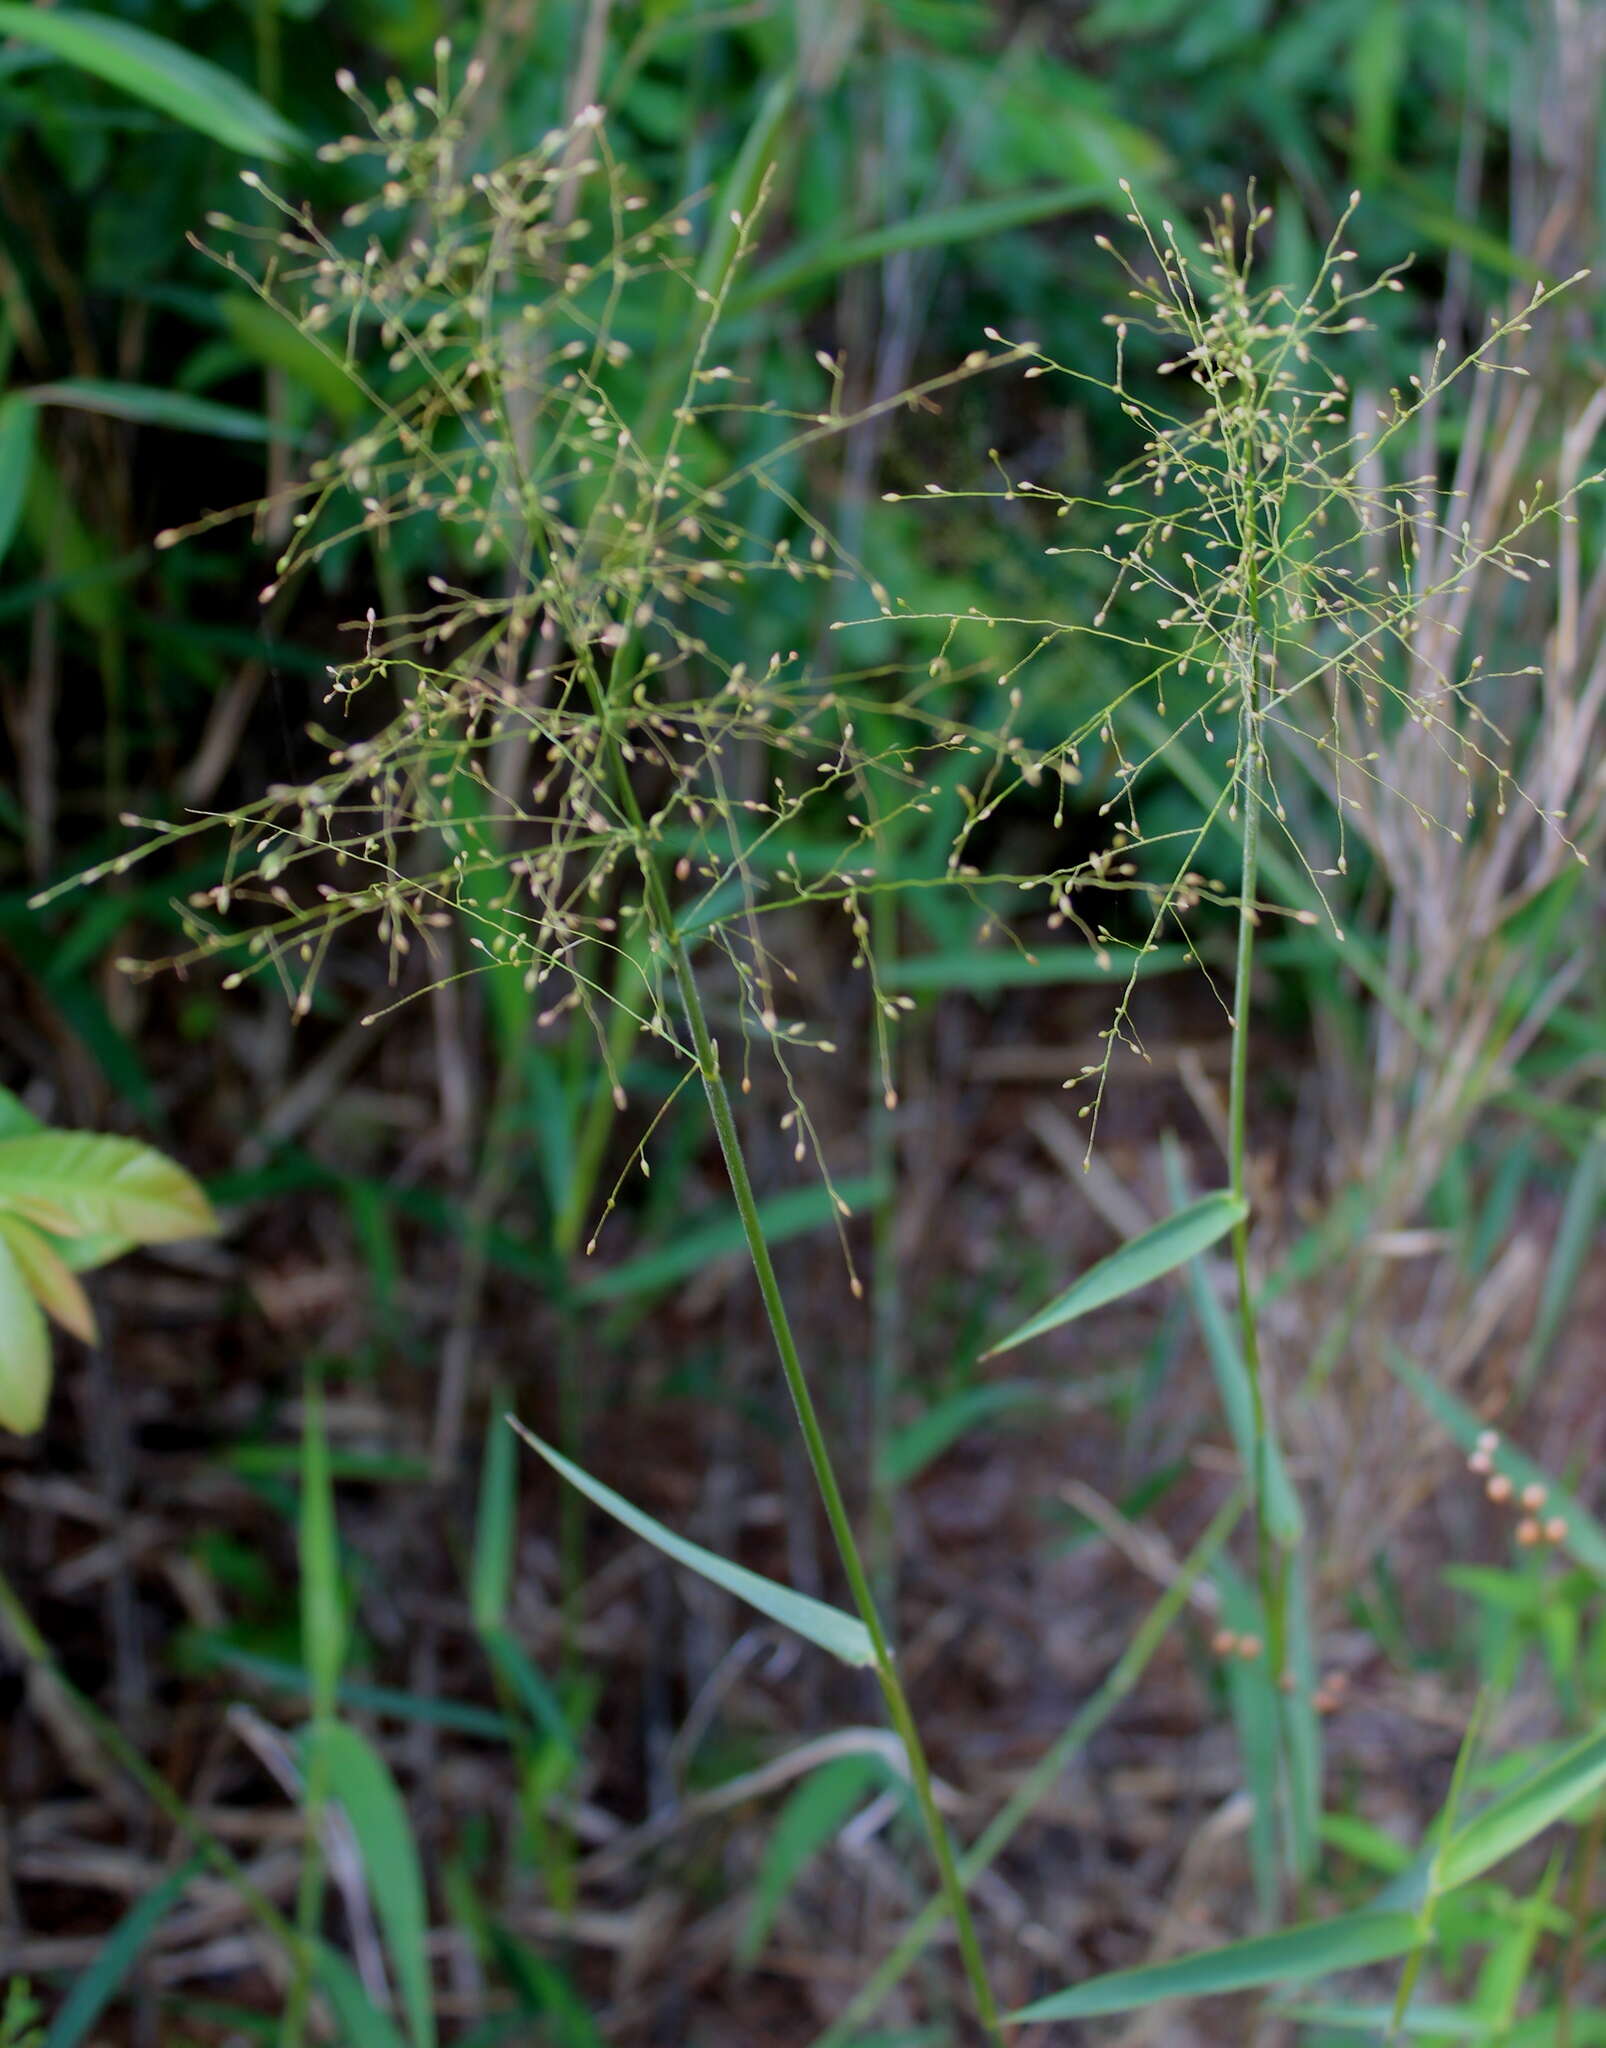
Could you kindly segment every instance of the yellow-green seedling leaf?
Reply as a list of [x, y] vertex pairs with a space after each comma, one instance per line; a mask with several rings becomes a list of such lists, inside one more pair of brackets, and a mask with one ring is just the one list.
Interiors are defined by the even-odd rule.
[[0, 1237], [0, 1427], [19, 1434], [28, 1434], [40, 1428], [48, 1400], [51, 1372], [50, 1341], [45, 1319], [8, 1240]]
[[1419, 1931], [1415, 1916], [1402, 1912], [1363, 1911], [1299, 1926], [1175, 1960], [1108, 1974], [1044, 1999], [1010, 2015], [1011, 2024], [1058, 2021], [1142, 2009], [1167, 1999], [1204, 1997], [1306, 1980], [1404, 1955], [1416, 1945]]
[[0, 401], [0, 563], [4, 560], [21, 521], [33, 465], [37, 434], [37, 415], [35, 407], [21, 396], [15, 394]]
[[321, 1390], [309, 1386], [304, 1397], [301, 1455], [301, 1492], [298, 1534], [302, 1647], [308, 1678], [313, 1715], [321, 1721], [334, 1713], [344, 1649], [345, 1624], [340, 1575], [337, 1521]]
[[836, 1835], [871, 1792], [885, 1784], [888, 1774], [883, 1759], [866, 1754], [837, 1757], [809, 1773], [791, 1792], [777, 1816], [767, 1841], [748, 1915], [736, 1947], [737, 1962], [748, 1969], [757, 1961], [786, 1897], [810, 1861], [832, 1836]]
[[402, 1796], [384, 1759], [360, 1732], [344, 1722], [324, 1721], [308, 1729], [309, 1763], [321, 1763], [323, 1780], [344, 1807], [358, 1845], [368, 1885], [384, 1936], [414, 2048], [433, 2048], [436, 2036], [427, 1949], [428, 1919], [422, 1871]]
[[[0, 1140], [0, 1209], [16, 1209], [28, 1203], [45, 1202], [68, 1218], [73, 1238], [97, 1236], [108, 1241], [97, 1246], [96, 1264], [134, 1245], [175, 1241], [215, 1232], [218, 1224], [205, 1195], [189, 1174], [149, 1146], [133, 1140], [90, 1133], [45, 1131]], [[80, 1271], [83, 1262], [73, 1255], [70, 1237], [61, 1254]]]
[[1435, 1881], [1440, 1892], [1454, 1889], [1479, 1876], [1606, 1787], [1606, 1734], [1596, 1734], [1574, 1745], [1513, 1790], [1501, 1796], [1452, 1836], [1438, 1857]]
[[99, 14], [5, 0], [0, 6], [0, 34], [18, 38], [104, 80], [184, 124], [244, 154], [281, 161], [306, 147], [299, 132], [262, 98], [227, 71], [168, 40], [130, 23]]
[[869, 1635], [861, 1621], [828, 1604], [782, 1586], [678, 1536], [567, 1459], [510, 1415], [506, 1418], [511, 1428], [563, 1478], [616, 1520], [676, 1562], [681, 1563], [767, 1616], [853, 1666], [867, 1667], [875, 1661]]
[[1606, 1528], [1581, 1505], [1577, 1498], [1502, 1436], [1490, 1431], [1486, 1422], [1391, 1345], [1385, 1347], [1385, 1357], [1391, 1368], [1468, 1455], [1481, 1453], [1488, 1461], [1488, 1472], [1479, 1477], [1505, 1476], [1518, 1498], [1533, 1486], [1545, 1489], [1540, 1513], [1546, 1522], [1564, 1524], [1555, 1545], [1597, 1578], [1606, 1583]]
[[7, 1243], [26, 1282], [40, 1306], [68, 1332], [89, 1345], [99, 1341], [94, 1313], [80, 1282], [40, 1230], [18, 1216], [0, 1213], [0, 1235]]
[[1062, 1294], [983, 1355], [993, 1356], [1141, 1289], [1212, 1246], [1248, 1216], [1247, 1203], [1227, 1190], [1219, 1190], [1196, 1200], [1128, 1242], [1084, 1273]]

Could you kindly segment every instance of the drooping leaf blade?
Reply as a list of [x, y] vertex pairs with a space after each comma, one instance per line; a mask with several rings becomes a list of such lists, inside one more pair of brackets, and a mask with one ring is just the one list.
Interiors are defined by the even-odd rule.
[[1219, 1190], [1202, 1197], [1131, 1240], [1082, 1274], [1068, 1289], [984, 1354], [991, 1357], [1139, 1290], [1216, 1243], [1248, 1215], [1247, 1204], [1227, 1190]]
[[306, 148], [299, 131], [247, 85], [217, 65], [135, 24], [99, 14], [4, 0], [0, 7], [0, 34], [14, 36], [108, 82], [184, 124], [244, 154], [281, 161]]
[[180, 391], [103, 379], [71, 378], [30, 387], [24, 395], [38, 405], [55, 405], [170, 430], [199, 433], [230, 440], [252, 442], [295, 438], [261, 414]]
[[92, 1962], [74, 1982], [45, 2036], [45, 2048], [77, 2048], [90, 2034], [102, 2012], [121, 1987], [157, 1928], [177, 1903], [185, 1887], [204, 1865], [197, 1855], [167, 1875], [133, 1905], [99, 1947]]
[[1041, 2000], [1009, 2016], [1014, 2024], [1081, 2018], [1145, 2008], [1168, 1998], [1209, 1996], [1305, 1980], [1403, 1955], [1416, 1945], [1419, 1933], [1416, 1916], [1402, 1912], [1363, 1911], [1299, 1926], [1165, 1962], [1104, 1975]]
[[723, 1558], [677, 1535], [563, 1456], [510, 1415], [506, 1418], [510, 1427], [560, 1475], [599, 1507], [663, 1553], [850, 1665], [869, 1666], [874, 1661], [870, 1638], [862, 1622], [839, 1609], [788, 1588]]

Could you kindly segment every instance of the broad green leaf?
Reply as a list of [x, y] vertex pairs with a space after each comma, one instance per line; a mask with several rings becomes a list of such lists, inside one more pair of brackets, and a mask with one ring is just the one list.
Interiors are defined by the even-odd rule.
[[0, 1427], [22, 1435], [39, 1429], [47, 1406], [51, 1375], [50, 1340], [45, 1320], [8, 1241], [0, 1237]]
[[1169, 1998], [1209, 1996], [1305, 1980], [1407, 1954], [1419, 1939], [1416, 1917], [1404, 1912], [1363, 1911], [1300, 1926], [1166, 1962], [1108, 1974], [1039, 2001], [1009, 2016], [1012, 2025], [1070, 2019], [1141, 2009]]
[[31, 387], [24, 395], [35, 403], [56, 405], [129, 421], [239, 441], [294, 438], [260, 414], [174, 390], [79, 377]]
[[851, 1665], [870, 1666], [874, 1660], [870, 1638], [862, 1622], [832, 1606], [782, 1586], [678, 1536], [567, 1459], [510, 1415], [506, 1418], [511, 1428], [561, 1476], [599, 1507], [669, 1557], [701, 1575], [769, 1617]]
[[246, 155], [282, 161], [306, 147], [298, 131], [257, 94], [224, 69], [149, 31], [102, 14], [5, 1], [0, 6], [0, 33], [47, 50], [76, 67], [93, 74], [190, 127]]
[[1436, 1879], [1439, 1890], [1450, 1890], [1471, 1881], [1515, 1851], [1606, 1786], [1606, 1734], [1597, 1734], [1578, 1742], [1517, 1787], [1498, 1798], [1450, 1838], [1438, 1858]]
[[324, 1772], [324, 1782], [344, 1807], [359, 1848], [368, 1885], [384, 1935], [415, 2048], [433, 2048], [436, 2036], [427, 1949], [428, 1919], [422, 1873], [405, 1806], [389, 1767], [368, 1740], [349, 1724], [327, 1720], [308, 1729], [308, 1742], [315, 1747]]
[[24, 397], [14, 394], [0, 401], [0, 563], [4, 560], [21, 520], [32, 470], [37, 433], [37, 415], [35, 407]]
[[[1559, 1517], [1566, 1525], [1558, 1547], [1601, 1581], [1606, 1583], [1606, 1529], [1569, 1492], [1502, 1436], [1490, 1454], [1491, 1470], [1508, 1478], [1516, 1495], [1535, 1484], [1546, 1488], [1545, 1518]], [[1472, 1454], [1489, 1428], [1485, 1421], [1392, 1346], [1384, 1347], [1385, 1360], [1462, 1449]]]
[[1142, 1288], [1216, 1243], [1248, 1215], [1247, 1204], [1226, 1190], [1220, 1190], [1200, 1198], [1127, 1243], [1088, 1270], [1061, 1295], [983, 1355], [992, 1356], [1078, 1318]]
[[0, 1231], [37, 1302], [60, 1325], [88, 1345], [98, 1342], [98, 1333], [93, 1310], [78, 1279], [41, 1231], [20, 1217], [0, 1212]]
[[[44, 1131], [0, 1140], [0, 1208], [13, 1207], [17, 1198], [45, 1200], [69, 1216], [75, 1234], [103, 1234], [120, 1242], [119, 1251], [133, 1244], [169, 1242], [212, 1233], [218, 1225], [206, 1197], [191, 1176], [152, 1148], [137, 1141], [91, 1133]], [[64, 1247], [69, 1263], [77, 1263]]]
[[760, 1955], [784, 1900], [814, 1855], [836, 1834], [875, 1787], [885, 1782], [886, 1770], [881, 1758], [863, 1754], [838, 1757], [810, 1772], [788, 1795], [769, 1833], [748, 1914], [736, 1946], [736, 1959], [742, 1967], [751, 1967]]
[[90, 2034], [108, 2003], [115, 1997], [159, 1926], [177, 1903], [185, 1887], [203, 1869], [203, 1859], [195, 1856], [168, 1874], [131, 1908], [98, 1948], [92, 1962], [72, 1984], [45, 2037], [45, 2048], [77, 2048]]
[[310, 1683], [313, 1714], [320, 1720], [333, 1714], [344, 1651], [345, 1625], [339, 1566], [338, 1532], [321, 1389], [309, 1386], [304, 1397], [301, 1455], [301, 1492], [298, 1535], [302, 1650]]

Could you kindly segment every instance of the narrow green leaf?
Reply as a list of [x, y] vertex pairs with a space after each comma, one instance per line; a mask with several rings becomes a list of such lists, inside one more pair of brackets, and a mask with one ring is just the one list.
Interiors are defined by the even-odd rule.
[[404, 1802], [386, 1762], [363, 1735], [347, 1723], [328, 1721], [312, 1725], [307, 1736], [321, 1758], [325, 1783], [342, 1804], [352, 1826], [400, 1992], [414, 2048], [433, 2048], [436, 2036], [427, 1947], [428, 1921], [422, 1873]]
[[57, 1323], [89, 1345], [99, 1341], [93, 1310], [78, 1279], [41, 1231], [19, 1216], [0, 1212], [0, 1230], [37, 1302]]
[[1416, 1944], [1418, 1930], [1413, 1914], [1365, 1911], [1300, 1926], [1166, 1962], [1108, 1974], [1039, 2001], [1009, 2016], [1012, 2024], [1072, 2019], [1140, 2009], [1170, 1998], [1209, 1996], [1300, 1981], [1404, 1955]]
[[736, 1959], [743, 1968], [751, 1968], [761, 1952], [786, 1897], [816, 1853], [840, 1830], [873, 1787], [885, 1781], [886, 1771], [881, 1759], [862, 1754], [837, 1757], [809, 1773], [789, 1794], [769, 1832], [749, 1911], [736, 1947]]
[[996, 1355], [1142, 1288], [1216, 1243], [1249, 1214], [1246, 1203], [1226, 1190], [1220, 1190], [1200, 1198], [1127, 1243], [1088, 1270], [1061, 1295], [983, 1355]]
[[[0, 1207], [13, 1207], [16, 1198], [45, 1200], [70, 1217], [75, 1233], [103, 1234], [120, 1241], [119, 1248], [180, 1240], [214, 1232], [218, 1224], [202, 1190], [186, 1172], [152, 1148], [137, 1141], [91, 1133], [47, 1131], [0, 1140]], [[63, 1251], [69, 1262], [78, 1266], [69, 1249]]]
[[1572, 1174], [1542, 1288], [1532, 1338], [1515, 1377], [1518, 1398], [1531, 1389], [1547, 1361], [1575, 1295], [1585, 1260], [1595, 1239], [1597, 1219], [1606, 1200], [1606, 1118], [1597, 1124]]
[[37, 413], [35, 407], [20, 395], [14, 394], [0, 401], [0, 563], [4, 560], [21, 521], [31, 475], [37, 436]]
[[1184, 971], [1195, 966], [1197, 956], [1184, 946], [1155, 944], [1143, 950], [1121, 946], [1097, 950], [1085, 946], [1057, 945], [1034, 954], [1004, 947], [918, 954], [890, 963], [882, 979], [887, 988], [925, 992], [965, 991], [979, 994], [1015, 987], [1074, 983], [1123, 984], [1135, 973], [1141, 977]]
[[76, 378], [30, 387], [23, 395], [37, 405], [56, 405], [128, 421], [240, 441], [294, 438], [260, 414], [177, 391], [108, 380]]
[[862, 1622], [836, 1608], [782, 1586], [678, 1536], [567, 1459], [510, 1415], [505, 1420], [556, 1472], [606, 1512], [669, 1557], [701, 1575], [769, 1617], [851, 1665], [868, 1666], [874, 1662], [869, 1635]]
[[97, 76], [182, 123], [246, 155], [282, 160], [306, 148], [300, 133], [257, 94], [224, 69], [149, 31], [104, 15], [5, 0], [0, 6], [0, 35], [13, 36]]
[[1606, 1786], [1606, 1734], [1597, 1734], [1580, 1741], [1511, 1791], [1498, 1798], [1449, 1839], [1437, 1860], [1437, 1887], [1443, 1892], [1464, 1885], [1508, 1856]]
[[48, 1400], [51, 1378], [51, 1351], [47, 1324], [8, 1241], [0, 1237], [0, 1427], [18, 1434], [29, 1434], [41, 1427]]
[[120, 1989], [150, 1939], [177, 1902], [187, 1884], [203, 1868], [203, 1859], [194, 1857], [170, 1873], [139, 1900], [108, 1935], [87, 1969], [75, 1980], [45, 2036], [45, 2048], [77, 2048], [87, 2038], [104, 2009]]
[[[1546, 1488], [1545, 1518], [1559, 1517], [1566, 1527], [1557, 1547], [1606, 1584], [1606, 1529], [1581, 1504], [1577, 1498], [1502, 1436], [1489, 1455], [1491, 1473], [1509, 1478], [1515, 1495], [1536, 1484]], [[1461, 1448], [1471, 1454], [1488, 1431], [1487, 1423], [1395, 1348], [1390, 1344], [1384, 1347], [1385, 1360]]]
[[299, 1527], [300, 1604], [303, 1657], [308, 1675], [313, 1716], [321, 1721], [334, 1714], [344, 1649], [345, 1624], [340, 1578], [337, 1524], [321, 1389], [308, 1386], [303, 1406]]
[[[491, 1660], [511, 1692], [538, 1728], [572, 1757], [576, 1752], [575, 1738], [553, 1688], [506, 1627], [498, 1625], [482, 1630], [482, 1641]], [[511, 1444], [511, 1432], [503, 1431]]]

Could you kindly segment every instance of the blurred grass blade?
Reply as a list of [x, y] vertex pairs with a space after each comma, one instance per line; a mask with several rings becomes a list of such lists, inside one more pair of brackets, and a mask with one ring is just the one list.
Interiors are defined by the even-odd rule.
[[889, 989], [923, 992], [962, 990], [978, 994], [1018, 987], [1078, 983], [1124, 985], [1134, 973], [1142, 977], [1184, 971], [1194, 966], [1196, 958], [1185, 946], [1156, 944], [1142, 950], [1114, 945], [1097, 950], [1085, 946], [1055, 945], [1034, 953], [1003, 947], [919, 954], [892, 962], [881, 979]]
[[[574, 1290], [576, 1300], [582, 1303], [615, 1301], [671, 1286], [720, 1257], [744, 1255], [747, 1244], [739, 1215], [733, 1205], [720, 1211], [712, 1220], [695, 1223], [674, 1241], [582, 1279]], [[831, 1223], [837, 1214], [830, 1190], [820, 1186], [789, 1190], [758, 1202], [765, 1239], [772, 1246]], [[838, 1183], [835, 1192], [854, 1211], [874, 1206], [887, 1193], [884, 1179], [868, 1176]]]
[[[1260, 1454], [1255, 1431], [1253, 1393], [1239, 1338], [1201, 1262], [1190, 1259], [1185, 1277], [1194, 1311], [1209, 1356], [1223, 1410], [1243, 1470], [1254, 1474], [1259, 1468]], [[1269, 1431], [1265, 1447], [1266, 1525], [1275, 1542], [1287, 1550], [1296, 1547], [1303, 1536], [1303, 1516], [1274, 1431]], [[1169, 1131], [1162, 1142], [1167, 1191], [1170, 1200], [1182, 1204], [1188, 1194], [1179, 1145]]]
[[222, 68], [149, 31], [104, 15], [4, 0], [0, 7], [0, 34], [18, 38], [102, 79], [186, 125], [246, 155], [282, 161], [306, 147], [298, 131], [255, 92]]
[[[1577, 1498], [1502, 1436], [1490, 1454], [1491, 1472], [1509, 1478], [1515, 1495], [1536, 1484], [1546, 1488], [1545, 1515], [1559, 1518], [1566, 1526], [1557, 1546], [1606, 1585], [1606, 1529], [1584, 1508]], [[1465, 1452], [1472, 1453], [1489, 1429], [1487, 1423], [1391, 1345], [1384, 1346], [1385, 1361]]]
[[898, 1489], [906, 1485], [971, 1429], [1000, 1415], [1022, 1410], [1051, 1407], [1054, 1399], [1045, 1387], [1031, 1381], [1009, 1381], [965, 1388], [936, 1403], [890, 1437], [879, 1460], [880, 1482]]
[[1518, 1400], [1532, 1388], [1549, 1356], [1575, 1295], [1586, 1255], [1594, 1242], [1596, 1225], [1606, 1194], [1606, 1122], [1604, 1118], [1596, 1127], [1573, 1171], [1541, 1292], [1532, 1338], [1516, 1374], [1515, 1387]]
[[317, 1721], [333, 1717], [344, 1651], [345, 1629], [339, 1565], [338, 1534], [321, 1389], [308, 1386], [303, 1405], [299, 1534], [300, 1597], [303, 1657], [308, 1676], [312, 1714]]
[[776, 78], [765, 93], [717, 200], [697, 278], [699, 288], [716, 297], [727, 281], [740, 244], [742, 229], [758, 200], [775, 159], [796, 85], [795, 74], [789, 71]]
[[359, 1846], [366, 1878], [384, 1935], [415, 2048], [433, 2048], [436, 2036], [427, 1949], [428, 1922], [423, 1878], [405, 1804], [387, 1764], [365, 1737], [349, 1724], [330, 1720], [308, 1730], [331, 1792], [342, 1803]]
[[511, 1428], [561, 1476], [597, 1505], [665, 1555], [698, 1573], [774, 1620], [851, 1665], [867, 1667], [874, 1663], [869, 1634], [858, 1618], [738, 1566], [677, 1535], [576, 1466], [510, 1415], [506, 1419]]
[[759, 1956], [786, 1897], [813, 1856], [843, 1827], [874, 1786], [886, 1780], [885, 1766], [879, 1758], [861, 1755], [835, 1758], [812, 1772], [794, 1788], [778, 1813], [767, 1840], [749, 1912], [736, 1945], [736, 1959], [743, 1968], [751, 1968]]
[[320, 1941], [315, 1949], [315, 1973], [333, 2010], [343, 2048], [404, 2048], [403, 2038], [388, 2015], [374, 2006], [356, 1971], [339, 1952]]
[[4, 561], [20, 524], [32, 470], [37, 434], [37, 411], [24, 397], [14, 394], [0, 401], [0, 564]]
[[958, 204], [856, 234], [816, 236], [779, 258], [731, 296], [731, 311], [736, 315], [853, 267], [912, 249], [970, 242], [1090, 206], [1106, 204], [1111, 192], [1108, 183], [1083, 182], [1036, 189]]
[[513, 1438], [501, 1421], [494, 1400], [489, 1418], [478, 1495], [475, 1540], [471, 1571], [471, 1611], [476, 1629], [483, 1634], [500, 1626], [505, 1620], [510, 1589], [516, 1531], [517, 1489], [516, 1451]]
[[1441, 1892], [1464, 1885], [1505, 1858], [1606, 1785], [1606, 1732], [1581, 1740], [1516, 1788], [1500, 1797], [1448, 1840], [1436, 1862], [1436, 1883]]
[[[485, 1649], [512, 1694], [525, 1709], [534, 1724], [572, 1756], [576, 1752], [575, 1738], [552, 1686], [505, 1627], [495, 1626], [481, 1632]], [[503, 1432], [512, 1443], [511, 1432]]]
[[195, 1856], [176, 1869], [141, 1898], [107, 1936], [87, 1969], [75, 1980], [44, 2038], [44, 2048], [80, 2048], [109, 2002], [116, 1995], [159, 1926], [178, 1901], [186, 1885], [205, 1867], [205, 1857]]
[[168, 429], [200, 433], [237, 441], [260, 441], [295, 438], [260, 414], [177, 391], [106, 380], [71, 378], [30, 387], [23, 395], [37, 405], [55, 405]]
[[217, 307], [223, 325], [244, 350], [265, 366], [282, 370], [307, 391], [343, 426], [353, 425], [367, 404], [364, 392], [333, 351], [319, 346], [274, 305], [244, 291], [221, 294]]
[[1409, 1913], [1366, 1911], [1310, 1923], [1183, 1958], [1106, 1975], [1039, 2001], [1009, 2016], [1014, 2024], [1072, 2019], [1142, 2009], [1166, 1999], [1210, 1996], [1308, 1979], [1404, 1955], [1419, 1938], [1415, 1917]]
[[991, 1357], [1134, 1292], [1176, 1268], [1220, 1240], [1248, 1214], [1247, 1203], [1224, 1189], [1200, 1198], [1127, 1243], [1088, 1270], [1061, 1295], [983, 1355]]

